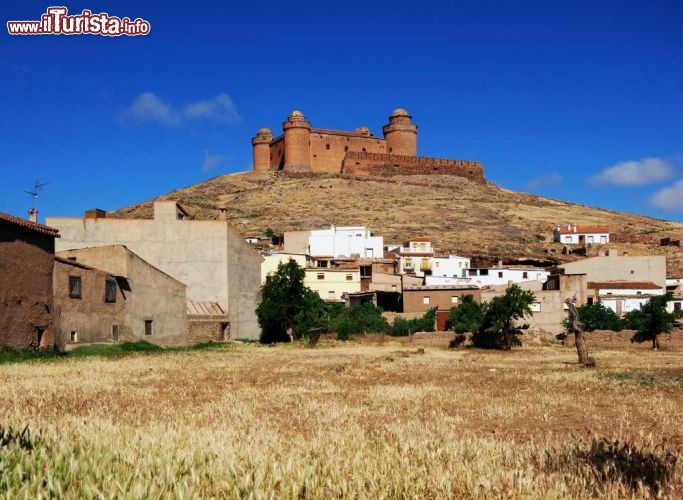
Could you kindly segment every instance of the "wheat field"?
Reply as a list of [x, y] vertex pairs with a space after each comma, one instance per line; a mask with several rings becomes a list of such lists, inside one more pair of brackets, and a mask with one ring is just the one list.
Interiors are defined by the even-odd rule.
[[681, 455], [683, 448], [683, 355], [677, 351], [596, 351], [598, 369], [578, 369], [572, 349], [560, 347], [523, 348], [509, 353], [417, 347], [390, 343], [380, 345], [327, 342], [312, 350], [299, 345], [272, 347], [236, 344], [205, 351], [39, 361], [0, 365], [0, 495], [8, 498], [63, 497], [111, 498], [210, 497], [285, 498], [487, 498], [678, 497], [682, 496]]

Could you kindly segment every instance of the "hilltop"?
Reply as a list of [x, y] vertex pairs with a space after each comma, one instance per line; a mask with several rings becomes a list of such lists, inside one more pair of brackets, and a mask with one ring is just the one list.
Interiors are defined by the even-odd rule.
[[[416, 235], [431, 237], [439, 251], [477, 256], [486, 261], [527, 258], [562, 261], [577, 257], [562, 254], [562, 245], [552, 243], [551, 232], [557, 223], [569, 222], [581, 225], [608, 225], [616, 242], [611, 247], [636, 255], [645, 253], [668, 254], [669, 274], [680, 275], [683, 270], [683, 253], [679, 247], [659, 247], [659, 238], [683, 239], [683, 224], [639, 215], [596, 208], [503, 189], [490, 183], [484, 185], [459, 177], [443, 175], [417, 175], [386, 178], [361, 178], [335, 174], [279, 174], [264, 172], [223, 175], [164, 195], [158, 199], [178, 199], [195, 219], [217, 218], [217, 205], [226, 202], [228, 220], [242, 233], [258, 232], [270, 228], [279, 231], [325, 227], [330, 224], [345, 225], [356, 224], [368, 226], [374, 233], [383, 235], [386, 243], [399, 242]], [[152, 200], [118, 210], [113, 215], [124, 217], [152, 217]]]

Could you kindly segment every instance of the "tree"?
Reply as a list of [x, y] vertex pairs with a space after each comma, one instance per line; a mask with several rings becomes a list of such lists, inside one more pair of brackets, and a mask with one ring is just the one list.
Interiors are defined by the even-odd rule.
[[316, 337], [309, 339], [311, 345], [317, 344], [320, 334], [328, 330], [329, 318], [329, 307], [320, 297], [318, 293], [306, 287], [303, 295], [302, 306], [295, 318], [295, 330], [299, 337]]
[[413, 333], [418, 332], [431, 332], [435, 331], [435, 325], [437, 308], [431, 308], [422, 316], [418, 318], [409, 319], [399, 316], [396, 317], [389, 331], [390, 336], [408, 336]]
[[386, 320], [382, 315], [382, 310], [377, 307], [373, 304], [368, 302], [356, 307], [350, 308], [345, 308], [338, 310], [335, 316], [330, 319], [330, 330], [336, 331], [338, 340], [348, 340], [355, 334], [359, 334], [384, 332], [388, 330], [388, 324]]
[[261, 287], [262, 299], [256, 310], [259, 324], [261, 328], [261, 342], [266, 343], [292, 341], [297, 335], [296, 326], [298, 321], [302, 321], [302, 312], [305, 308], [307, 301], [311, 301], [310, 291], [303, 283], [305, 272], [292, 258], [286, 262], [280, 263], [275, 273], [267, 276], [265, 284]]
[[585, 367], [595, 367], [595, 362], [593, 358], [589, 357], [587, 348], [585, 342], [584, 335], [585, 327], [580, 318], [580, 313], [576, 306], [576, 296], [572, 299], [566, 299], [565, 302], [569, 311], [569, 317], [567, 321], [569, 321], [571, 325], [571, 330], [575, 335], [575, 344], [577, 352], [579, 364]]
[[651, 340], [654, 351], [659, 348], [658, 336], [662, 333], [668, 333], [672, 329], [674, 322], [674, 315], [667, 312], [666, 307], [667, 303], [673, 299], [673, 294], [668, 291], [665, 295], [653, 297], [638, 310], [632, 311], [625, 316], [626, 323], [629, 328], [636, 330], [636, 334], [633, 336], [632, 341], [640, 342]]
[[[577, 307], [578, 319], [583, 324], [585, 332], [591, 332], [595, 330], [604, 330], [621, 331], [623, 327], [623, 323], [614, 311], [604, 306], [601, 302], [593, 304], [588, 304]], [[568, 333], [575, 333], [573, 325], [573, 320], [571, 316], [564, 320], [563, 325]]]
[[459, 335], [467, 332], [475, 332], [479, 330], [483, 321], [483, 312], [482, 307], [479, 303], [475, 301], [473, 295], [464, 295], [459, 306], [450, 309], [449, 316], [445, 327], [452, 330]]
[[515, 322], [531, 314], [531, 305], [535, 300], [534, 294], [530, 291], [523, 290], [517, 285], [513, 285], [506, 289], [505, 295], [494, 298], [484, 306], [484, 316], [481, 328], [473, 337], [474, 344], [479, 347], [497, 348], [511, 351], [512, 346], [520, 344], [517, 335], [521, 334], [522, 329], [515, 326]]

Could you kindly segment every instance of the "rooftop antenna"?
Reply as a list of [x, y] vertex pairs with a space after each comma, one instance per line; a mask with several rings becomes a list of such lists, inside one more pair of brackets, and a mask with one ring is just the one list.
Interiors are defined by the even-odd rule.
[[32, 191], [23, 191], [30, 195], [34, 198], [34, 205], [28, 212], [29, 216], [29, 220], [33, 222], [37, 222], [38, 218], [38, 204], [39, 196], [45, 186], [50, 183], [40, 183], [37, 179]]

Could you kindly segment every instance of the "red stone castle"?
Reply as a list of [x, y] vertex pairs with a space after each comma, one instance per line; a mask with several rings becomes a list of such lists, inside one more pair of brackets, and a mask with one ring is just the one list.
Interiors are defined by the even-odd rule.
[[253, 171], [272, 171], [330, 173], [340, 173], [356, 176], [381, 176], [443, 174], [465, 177], [480, 183], [485, 183], [483, 167], [479, 161], [417, 157], [417, 128], [407, 110], [398, 108], [390, 115], [388, 124], [383, 127], [383, 138], [372, 135], [367, 127], [360, 127], [353, 131], [343, 131], [313, 128], [300, 111], [293, 111], [283, 125], [283, 134], [274, 138], [272, 132], [267, 128], [260, 129], [252, 140], [253, 150]]

